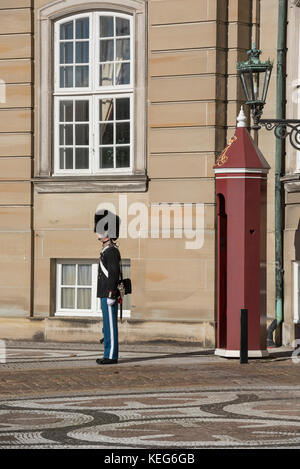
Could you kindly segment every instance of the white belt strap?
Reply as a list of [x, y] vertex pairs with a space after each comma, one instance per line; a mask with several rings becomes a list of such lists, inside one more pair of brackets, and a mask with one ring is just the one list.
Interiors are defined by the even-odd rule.
[[100, 261], [100, 266], [102, 271], [107, 278], [108, 278], [108, 271], [103, 264], [101, 260]]

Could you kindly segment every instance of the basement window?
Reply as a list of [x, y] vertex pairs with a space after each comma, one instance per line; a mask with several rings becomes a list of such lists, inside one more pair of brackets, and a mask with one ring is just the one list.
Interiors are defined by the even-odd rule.
[[[98, 270], [98, 260], [77, 260], [71, 259], [67, 260], [57, 260], [56, 265], [56, 307], [55, 316], [76, 317], [102, 317], [100, 299], [96, 297], [97, 292]], [[123, 317], [130, 317], [130, 295], [126, 295], [123, 299]], [[130, 259], [123, 259], [122, 262], [124, 278], [130, 276]]]

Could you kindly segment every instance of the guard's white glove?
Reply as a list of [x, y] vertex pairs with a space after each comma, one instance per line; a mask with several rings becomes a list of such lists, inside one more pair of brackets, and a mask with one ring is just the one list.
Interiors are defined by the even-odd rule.
[[108, 298], [107, 301], [108, 306], [111, 306], [115, 304], [116, 300], [117, 299]]

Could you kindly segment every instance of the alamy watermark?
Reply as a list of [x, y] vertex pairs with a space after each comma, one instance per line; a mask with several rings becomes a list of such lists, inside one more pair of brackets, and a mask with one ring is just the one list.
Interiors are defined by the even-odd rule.
[[0, 341], [0, 364], [5, 364], [6, 362], [6, 345], [5, 341], [1, 340]]
[[[144, 238], [159, 238], [168, 239], [173, 238], [185, 240], [185, 249], [199, 249], [203, 247], [204, 241], [204, 204], [200, 203], [154, 203], [149, 206], [141, 202], [136, 202], [128, 203], [128, 199], [126, 194], [119, 194], [118, 207], [112, 203], [102, 203], [97, 206], [96, 214], [103, 214], [103, 218], [97, 223], [97, 232], [102, 233], [106, 231], [110, 223], [110, 235], [112, 238], [117, 229], [115, 224], [114, 230], [111, 230], [115, 216], [111, 217], [112, 214], [117, 215], [120, 219], [119, 239], [129, 238], [133, 239]], [[106, 211], [110, 212], [110, 215], [104, 215]]]

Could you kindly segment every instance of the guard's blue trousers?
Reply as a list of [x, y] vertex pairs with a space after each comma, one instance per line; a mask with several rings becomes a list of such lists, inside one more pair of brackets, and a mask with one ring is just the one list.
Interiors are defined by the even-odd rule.
[[109, 359], [118, 359], [118, 303], [117, 299], [113, 305], [108, 305], [107, 302], [108, 298], [101, 298], [101, 305], [103, 321], [104, 348], [104, 358]]

